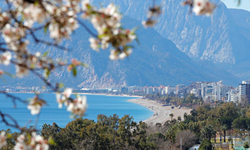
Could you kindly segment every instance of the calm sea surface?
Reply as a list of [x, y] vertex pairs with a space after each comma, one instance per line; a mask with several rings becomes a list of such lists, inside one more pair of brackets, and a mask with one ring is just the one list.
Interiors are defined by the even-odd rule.
[[[135, 98], [131, 97], [107, 96], [103, 95], [87, 95], [87, 100], [88, 106], [86, 114], [83, 118], [86, 118], [97, 121], [96, 120], [98, 114], [104, 114], [108, 116], [115, 114], [119, 115], [119, 117], [126, 115], [134, 116], [133, 117], [136, 122], [142, 121], [148, 118], [153, 115], [153, 112], [146, 108], [137, 104], [131, 103], [126, 100]], [[65, 107], [58, 109], [58, 105], [56, 101], [55, 94], [41, 94], [41, 98], [47, 100], [48, 105], [42, 108], [39, 120], [37, 127], [41, 130], [42, 125], [46, 123], [47, 124], [51, 124], [54, 122], [61, 127], [66, 127], [67, 123], [74, 120], [70, 118], [70, 112], [67, 111]], [[9, 114], [15, 118], [21, 126], [30, 126], [34, 125], [37, 116], [32, 116], [27, 108], [27, 106], [21, 103], [17, 102], [17, 106], [15, 109], [13, 106], [12, 100], [8, 98], [4, 95], [0, 94], [0, 110], [5, 113]], [[14, 95], [26, 100], [30, 98], [34, 97], [34, 94], [22, 93], [15, 93]], [[0, 122], [0, 130], [9, 128], [4, 124]]]

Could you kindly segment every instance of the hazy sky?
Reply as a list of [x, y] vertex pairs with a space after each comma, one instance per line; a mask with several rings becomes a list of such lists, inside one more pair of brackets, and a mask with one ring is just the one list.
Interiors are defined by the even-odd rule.
[[233, 8], [244, 9], [250, 11], [250, 0], [241, 0], [241, 2], [240, 6], [236, 5], [238, 4], [238, 0], [222, 0], [222, 2], [224, 2], [228, 8]]

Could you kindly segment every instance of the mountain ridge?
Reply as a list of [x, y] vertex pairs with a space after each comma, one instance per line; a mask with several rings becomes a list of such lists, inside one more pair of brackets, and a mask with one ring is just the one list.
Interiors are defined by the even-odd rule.
[[[187, 84], [198, 81], [218, 81], [224, 78], [225, 83], [232, 84], [237, 84], [238, 79], [227, 73], [215, 68], [212, 70], [198, 64], [191, 59], [184, 53], [178, 50], [173, 42], [164, 38], [153, 29], [143, 29], [138, 30], [138, 37], [140, 41], [141, 45], [136, 45], [131, 56], [128, 59], [116, 61], [109, 61], [109, 50], [102, 50], [98, 53], [90, 49], [88, 40], [89, 36], [88, 33], [81, 28], [76, 31], [71, 40], [63, 43], [64, 46], [75, 49], [74, 51], [66, 52], [43, 45], [35, 45], [34, 43], [30, 45], [30, 49], [37, 49], [42, 52], [49, 51], [49, 56], [53, 58], [61, 57], [61, 59], [70, 61], [73, 57], [89, 65], [89, 68], [79, 68], [77, 77], [75, 78], [68, 72], [66, 67], [61, 68], [52, 73], [51, 77], [48, 79], [52, 82], [58, 82], [63, 81], [67, 87], [92, 87], [100, 88], [130, 85], [149, 86]], [[19, 85], [28, 85], [32, 86], [39, 85], [43, 82], [37, 82], [38, 79], [31, 75], [22, 79], [21, 82], [17, 79], [13, 82]], [[141, 22], [128, 17], [124, 17], [123, 22], [127, 22], [124, 26], [130, 28], [140, 25]]]

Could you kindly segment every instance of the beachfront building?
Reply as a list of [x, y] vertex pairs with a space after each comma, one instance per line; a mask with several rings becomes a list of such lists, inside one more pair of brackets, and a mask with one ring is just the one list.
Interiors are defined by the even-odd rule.
[[234, 103], [239, 102], [239, 90], [236, 88], [237, 89], [233, 89], [229, 90], [228, 95], [228, 102], [236, 102]]
[[208, 101], [218, 101], [224, 99], [226, 95], [229, 88], [226, 88], [226, 86], [222, 85], [222, 81], [218, 81], [220, 82], [202, 82], [201, 85], [201, 98], [202, 96], [203, 100]]
[[120, 92], [123, 94], [128, 94], [129, 92], [128, 87], [124, 87], [126, 86], [122, 87], [121, 86]]
[[153, 94], [154, 90], [153, 87], [144, 87], [143, 92], [146, 94]]
[[166, 86], [165, 89], [166, 94], [169, 94], [177, 92], [176, 91], [176, 87]]
[[183, 84], [178, 84], [176, 87], [176, 93], [185, 93], [185, 87], [187, 87]]
[[239, 102], [241, 102], [245, 101], [250, 102], [250, 81], [242, 81], [241, 85], [240, 83], [239, 86]]
[[198, 89], [193, 88], [190, 92], [190, 94], [193, 94], [197, 97], [199, 97], [201, 91], [202, 90]]

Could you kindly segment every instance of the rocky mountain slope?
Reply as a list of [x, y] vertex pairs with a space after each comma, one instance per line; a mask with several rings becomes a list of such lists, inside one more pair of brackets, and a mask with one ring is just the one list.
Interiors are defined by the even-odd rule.
[[[227, 9], [225, 5], [218, 0], [213, 1], [218, 5], [214, 14], [210, 17], [203, 17], [190, 14], [189, 8], [181, 5], [184, 0], [160, 0], [156, 2], [162, 6], [163, 12], [155, 29], [164, 37], [171, 40], [176, 44], [177, 48], [186, 53], [191, 59], [202, 61], [204, 60], [212, 62], [217, 66], [230, 72], [239, 77], [246, 78], [250, 77], [249, 71], [245, 67], [250, 65], [249, 59], [250, 53], [250, 44], [248, 31], [246, 27], [249, 26], [249, 22], [243, 22], [239, 23], [235, 18], [245, 18], [242, 16], [250, 16], [246, 10], [242, 12], [235, 10], [232, 14], [230, 9]], [[121, 9], [124, 14], [136, 19], [141, 20], [145, 19], [148, 6], [152, 5], [152, 0], [139, 0], [135, 1], [129, 0], [93, 0], [93, 2], [97, 4], [102, 3], [105, 5], [112, 2], [120, 6]]]
[[[51, 82], [63, 82], [70, 87], [110, 87], [124, 85], [138, 85], [143, 86], [166, 85], [186, 84], [198, 81], [218, 81], [222, 79], [227, 84], [235, 84], [239, 81], [235, 77], [224, 71], [219, 70], [214, 67], [206, 66], [207, 63], [196, 63], [184, 53], [178, 50], [173, 42], [164, 38], [153, 29], [144, 29], [142, 28], [138, 30], [138, 37], [140, 41], [140, 45], [135, 44], [134, 42], [135, 48], [132, 54], [128, 59], [116, 61], [110, 61], [108, 57], [109, 55], [109, 50], [103, 51], [102, 49], [99, 53], [90, 49], [88, 39], [89, 35], [81, 28], [75, 32], [70, 41], [64, 42], [65, 46], [69, 47], [73, 51], [66, 52], [48, 47], [49, 46], [31, 44], [30, 49], [38, 50], [43, 52], [48, 51], [50, 52], [49, 56], [69, 61], [74, 57], [90, 66], [87, 68], [79, 68], [77, 78], [72, 77], [71, 73], [67, 72], [66, 68], [62, 68], [53, 73], [50, 79]], [[31, 75], [20, 80], [15, 79], [8, 82], [20, 85], [28, 85], [30, 86], [42, 84], [33, 76]], [[125, 26], [131, 28], [140, 25], [140, 22], [126, 16], [122, 22], [126, 22]]]

